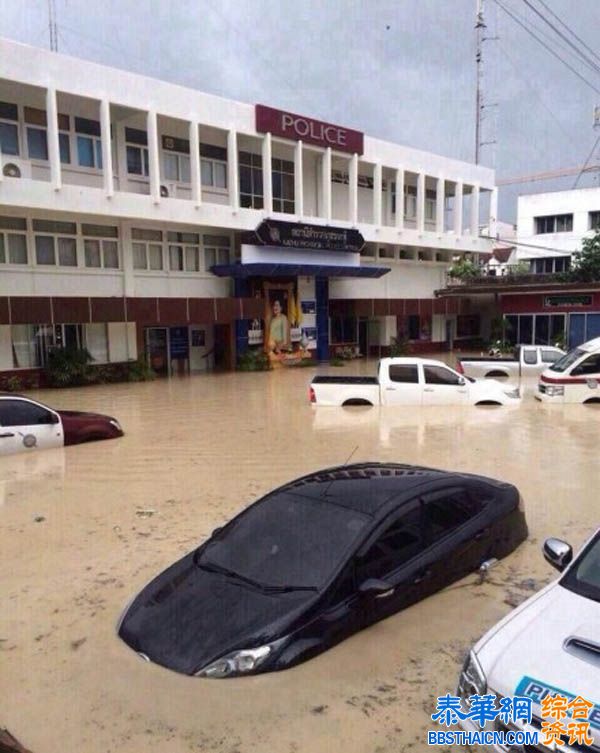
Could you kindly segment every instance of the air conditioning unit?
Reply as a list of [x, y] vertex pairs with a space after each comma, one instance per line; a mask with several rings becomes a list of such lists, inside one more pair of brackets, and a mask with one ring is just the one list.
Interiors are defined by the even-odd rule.
[[13, 156], [4, 155], [4, 161], [2, 167], [2, 173], [3, 177], [16, 179], [21, 178], [31, 179], [31, 164], [27, 161], [12, 157]]
[[164, 184], [160, 186], [160, 196], [164, 198], [166, 198], [170, 196], [169, 188], [165, 185]]
[[178, 185], [176, 182], [166, 182], [160, 185], [160, 193], [161, 197], [166, 198], [173, 198], [177, 197], [177, 193]]

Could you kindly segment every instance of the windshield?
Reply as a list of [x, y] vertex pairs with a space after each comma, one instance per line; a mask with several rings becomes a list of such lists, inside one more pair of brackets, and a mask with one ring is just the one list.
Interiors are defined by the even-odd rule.
[[579, 348], [575, 348], [560, 358], [548, 368], [553, 371], [560, 372], [565, 371], [587, 352]]
[[580, 595], [594, 600], [600, 602], [600, 532], [586, 548], [578, 558], [575, 563], [560, 581], [562, 585]]
[[199, 566], [215, 565], [259, 584], [280, 587], [309, 587], [320, 588], [326, 584], [351, 544], [355, 541], [368, 520], [366, 516], [341, 506], [329, 503], [319, 498], [314, 499], [283, 491], [267, 498], [243, 513], [205, 546], [198, 561]]

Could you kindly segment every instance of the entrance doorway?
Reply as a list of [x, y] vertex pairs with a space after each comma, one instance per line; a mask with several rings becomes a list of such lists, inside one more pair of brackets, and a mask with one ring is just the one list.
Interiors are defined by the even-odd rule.
[[169, 336], [167, 327], [151, 327], [145, 329], [145, 340], [146, 358], [149, 365], [159, 376], [169, 376]]
[[232, 335], [232, 329], [230, 324], [215, 324], [214, 329], [214, 363], [215, 369], [230, 370], [234, 369], [234, 349]]

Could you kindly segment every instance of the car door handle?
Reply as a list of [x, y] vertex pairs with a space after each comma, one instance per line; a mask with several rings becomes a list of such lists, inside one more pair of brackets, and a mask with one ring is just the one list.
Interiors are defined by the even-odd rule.
[[385, 387], [386, 391], [396, 391], [396, 388], [392, 387]]
[[393, 588], [388, 589], [388, 590], [381, 593], [376, 594], [375, 597], [377, 599], [384, 599], [388, 598], [393, 595], [395, 589]]
[[417, 574], [417, 576], [413, 579], [412, 583], [414, 584], [418, 584], [422, 582], [431, 576], [431, 570], [424, 570]]
[[0, 438], [8, 438], [16, 436], [13, 434], [15, 433], [6, 432], [8, 433], [4, 433], [0, 434]]
[[434, 389], [432, 388], [424, 388], [423, 391], [426, 392], [434, 392]]
[[480, 540], [482, 539], [489, 534], [489, 528], [485, 528], [476, 533], [474, 537], [475, 540]]

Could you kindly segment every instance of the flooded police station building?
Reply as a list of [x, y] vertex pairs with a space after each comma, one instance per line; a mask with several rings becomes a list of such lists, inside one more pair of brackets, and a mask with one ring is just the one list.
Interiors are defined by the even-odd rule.
[[416, 351], [442, 349], [450, 342], [473, 334], [468, 300], [435, 298], [434, 291], [444, 287], [446, 270], [456, 256], [489, 254], [492, 242], [479, 237], [479, 226], [488, 225], [493, 236], [497, 202], [493, 170], [374, 139], [349, 128], [263, 106], [237, 102], [9, 41], [0, 41], [0, 151], [0, 373], [43, 369], [50, 348], [64, 346], [86, 347], [97, 363], [118, 363], [143, 356], [159, 374], [233, 367], [238, 356], [249, 349], [265, 349], [284, 363], [299, 355], [325, 359], [342, 347], [363, 354], [384, 352], [394, 336], [409, 337]]

